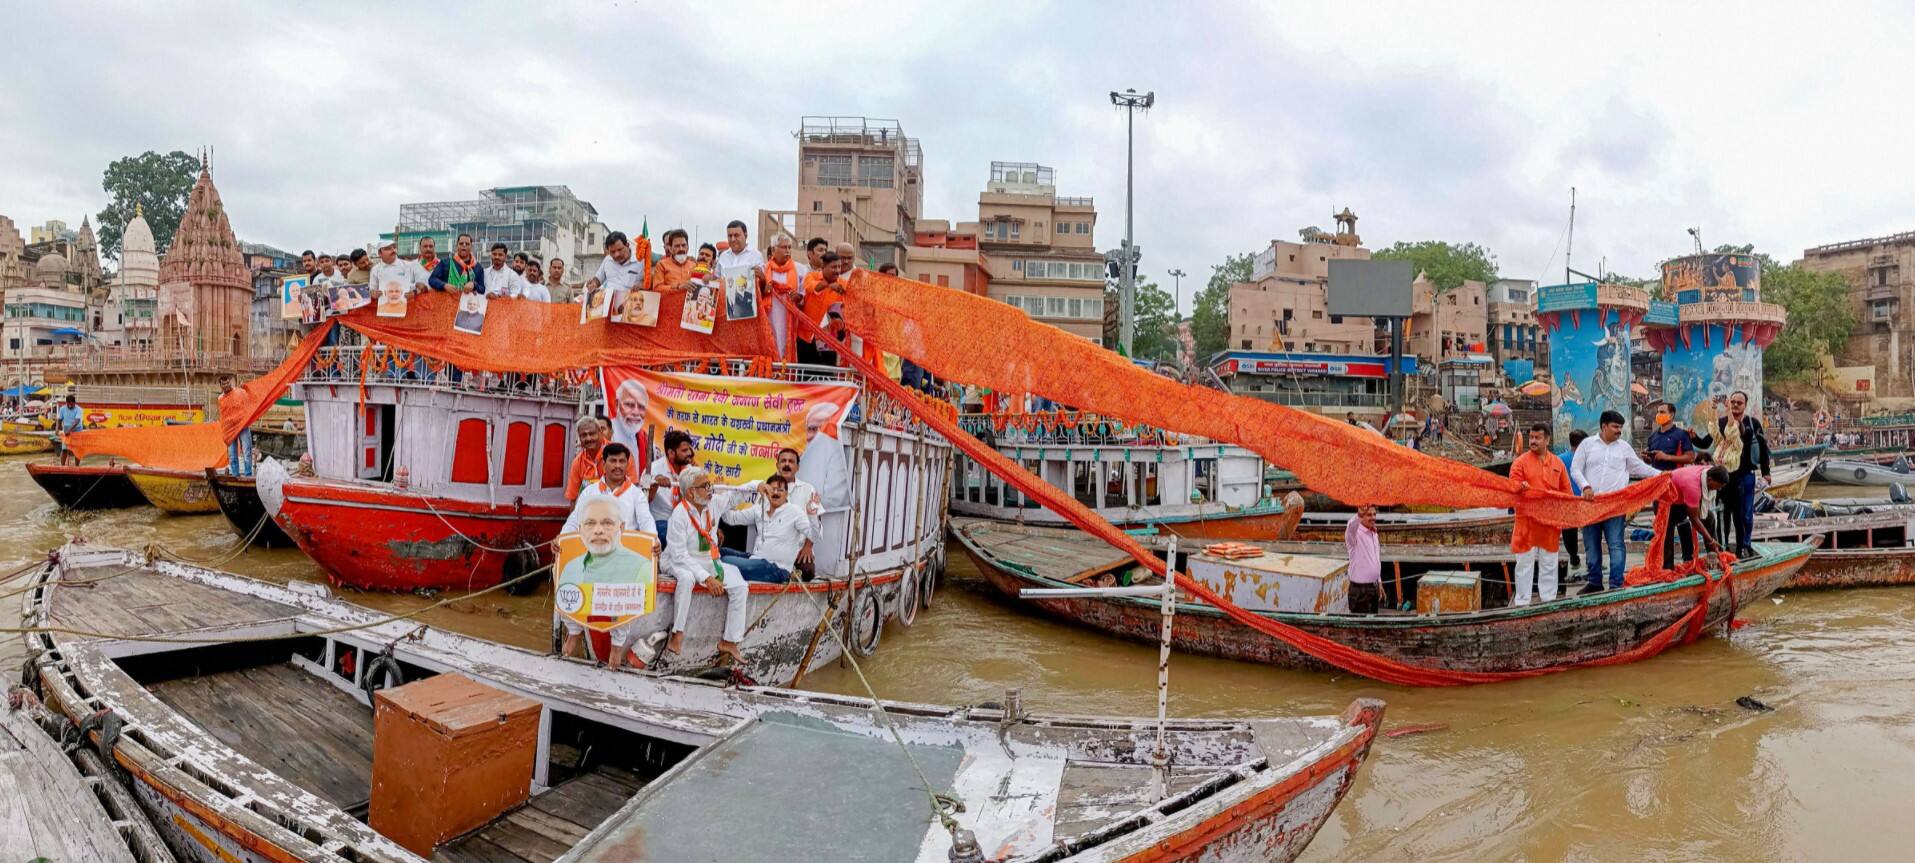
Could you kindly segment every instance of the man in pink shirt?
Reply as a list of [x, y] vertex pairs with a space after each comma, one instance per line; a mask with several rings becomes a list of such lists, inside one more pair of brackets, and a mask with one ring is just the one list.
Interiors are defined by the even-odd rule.
[[1351, 613], [1370, 615], [1377, 613], [1380, 601], [1380, 546], [1375, 523], [1376, 510], [1373, 505], [1360, 506], [1355, 517], [1351, 518], [1345, 532], [1346, 551], [1350, 562], [1347, 573], [1349, 583], [1349, 608]]
[[1710, 549], [1720, 553], [1723, 549], [1709, 531], [1701, 516], [1703, 489], [1705, 483], [1710, 491], [1717, 491], [1729, 485], [1730, 477], [1727, 469], [1719, 465], [1691, 464], [1671, 471], [1670, 475], [1680, 497], [1680, 502], [1687, 511], [1688, 526], [1670, 524], [1671, 535], [1664, 542], [1673, 542], [1676, 536], [1675, 532], [1688, 529], [1692, 526]]

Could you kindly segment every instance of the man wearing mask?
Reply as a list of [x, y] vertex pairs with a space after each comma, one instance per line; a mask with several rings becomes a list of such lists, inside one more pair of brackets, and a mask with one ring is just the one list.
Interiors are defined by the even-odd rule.
[[[1666, 402], [1657, 405], [1654, 427], [1649, 436], [1643, 460], [1660, 471], [1668, 472], [1695, 462], [1697, 455], [1688, 430], [1681, 428], [1675, 419], [1673, 406]], [[1689, 523], [1687, 507], [1683, 502], [1671, 503], [1668, 522], [1680, 541], [1684, 560], [1694, 560], [1695, 553], [1694, 536], [1688, 527]], [[1661, 565], [1666, 569], [1673, 567], [1677, 542], [1673, 538], [1663, 545]]]
[[441, 261], [429, 280], [430, 287], [435, 290], [462, 293], [469, 291], [483, 294], [487, 293], [483, 269], [479, 264], [473, 250], [473, 241], [470, 234], [460, 233], [455, 241], [455, 252], [452, 257]]
[[688, 234], [682, 229], [673, 228], [667, 231], [662, 237], [665, 254], [653, 267], [646, 289], [661, 293], [680, 290], [691, 280], [694, 263], [689, 252]]
[[1715, 463], [1728, 471], [1729, 481], [1724, 491], [1724, 500], [1736, 532], [1736, 555], [1746, 559], [1754, 556], [1752, 542], [1753, 494], [1768, 486], [1771, 476], [1770, 451], [1761, 421], [1746, 413], [1749, 400], [1747, 392], [1735, 391], [1728, 398], [1728, 416], [1717, 419]]

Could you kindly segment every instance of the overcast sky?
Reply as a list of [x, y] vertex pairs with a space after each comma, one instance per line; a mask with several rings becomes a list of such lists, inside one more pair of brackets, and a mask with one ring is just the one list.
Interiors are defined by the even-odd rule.
[[725, 221], [795, 204], [797, 124], [808, 113], [894, 118], [923, 143], [927, 218], [973, 219], [990, 160], [1033, 161], [1056, 167], [1060, 194], [1096, 197], [1099, 247], [1115, 246], [1123, 231], [1124, 116], [1108, 104], [1111, 89], [1155, 90], [1159, 107], [1137, 122], [1137, 236], [1151, 278], [1182, 267], [1186, 299], [1226, 254], [1254, 250], [1351, 206], [1372, 249], [1400, 240], [1480, 241], [1496, 254], [1506, 277], [1560, 277], [1570, 186], [1579, 188], [1575, 263], [1641, 276], [1690, 245], [1685, 228], [1700, 225], [1706, 243], [1751, 242], [1787, 261], [1811, 245], [1913, 229], [1914, 24], [1908, 4], [1845, 3], [1838, 12], [1791, 4], [1517, 4], [1316, 2], [1292, 5], [1057, 3], [496, 4], [142, 3], [14, 4], [0, 92], [0, 210], [22, 227], [99, 212], [105, 163], [141, 151], [215, 147], [215, 174], [239, 236], [293, 250], [361, 243], [394, 222], [401, 202], [468, 198], [491, 185], [564, 184], [595, 205], [612, 228], [694, 226], [709, 239]]

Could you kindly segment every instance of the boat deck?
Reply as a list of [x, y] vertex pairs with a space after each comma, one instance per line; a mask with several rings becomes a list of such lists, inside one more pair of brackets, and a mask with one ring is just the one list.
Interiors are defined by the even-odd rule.
[[[53, 625], [108, 636], [166, 636], [233, 627], [298, 616], [300, 610], [271, 601], [143, 571], [126, 572], [121, 566], [86, 569], [78, 578], [61, 583], [50, 611]], [[92, 640], [92, 636], [78, 635], [75, 640]]]
[[0, 717], [0, 846], [8, 860], [95, 861], [102, 863], [134, 863], [135, 858], [88, 783], [57, 746], [25, 712], [12, 712]]
[[602, 767], [560, 784], [477, 832], [453, 842], [438, 850], [432, 858], [437, 863], [551, 863], [587, 836], [592, 829], [626, 803], [643, 786], [636, 774], [610, 767]]
[[165, 680], [147, 686], [156, 696], [225, 745], [331, 803], [363, 817], [369, 801], [372, 766], [372, 713], [351, 695], [308, 672], [284, 663]]

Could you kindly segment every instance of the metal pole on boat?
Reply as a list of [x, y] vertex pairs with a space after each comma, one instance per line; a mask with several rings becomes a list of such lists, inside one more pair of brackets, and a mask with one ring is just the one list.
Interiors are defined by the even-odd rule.
[[1167, 719], [1168, 675], [1172, 638], [1172, 628], [1177, 596], [1175, 584], [1177, 543], [1179, 537], [1174, 533], [1169, 537], [1163, 588], [1160, 603], [1162, 614], [1158, 690], [1158, 720], [1155, 747], [1152, 754], [1153, 786], [1153, 799], [1160, 802], [1167, 795], [1169, 762], [1165, 741]]

